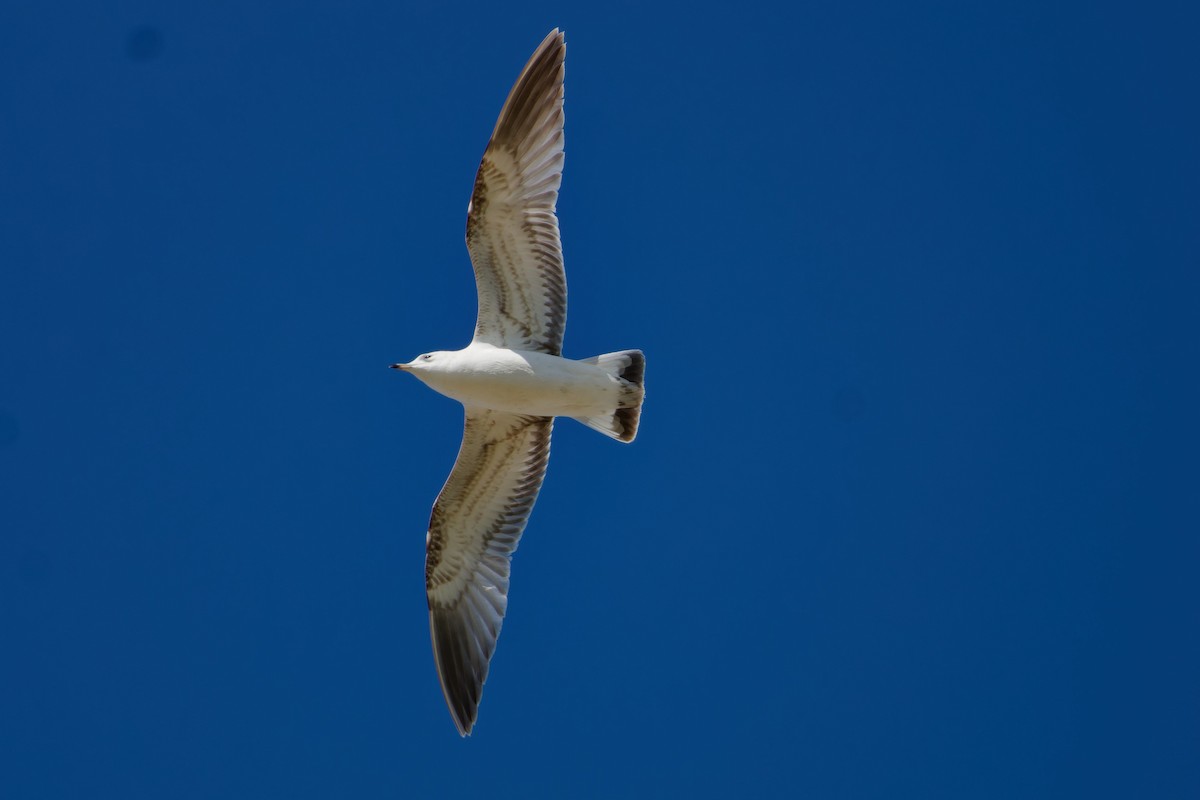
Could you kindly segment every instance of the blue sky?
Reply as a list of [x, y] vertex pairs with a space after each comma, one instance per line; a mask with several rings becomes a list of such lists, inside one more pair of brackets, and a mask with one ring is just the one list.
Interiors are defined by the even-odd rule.
[[[1197, 13], [1189, 3], [811, 3], [714, 5], [313, 3], [300, 8], [268, 3], [5, 3], [0, 11], [0, 787], [12, 798], [507, 797], [1192, 797], [1200, 795], [1200, 633], [1197, 384], [1200, 241]], [[440, 696], [429, 646], [423, 582], [424, 523], [458, 446], [461, 409], [385, 366], [469, 340], [476, 301], [462, 234], [473, 173], [505, 94], [534, 46], [555, 25], [567, 31], [567, 161], [560, 208], [570, 294], [568, 357], [633, 347], [646, 351], [648, 396], [638, 442], [625, 448], [567, 420], [558, 425], [549, 476], [515, 561], [509, 612], [473, 737], [460, 741]]]

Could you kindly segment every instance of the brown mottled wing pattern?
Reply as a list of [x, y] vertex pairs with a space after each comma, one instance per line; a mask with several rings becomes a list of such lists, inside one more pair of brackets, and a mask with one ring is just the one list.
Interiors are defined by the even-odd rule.
[[565, 44], [563, 34], [556, 29], [546, 37], [526, 65], [505, 102], [479, 168], [467, 214], [466, 240], [475, 272], [478, 297], [478, 314], [474, 340], [503, 347], [561, 354], [566, 312], [566, 285], [557, 217], [555, 211], [564, 160], [563, 95]]
[[510, 562], [539, 491], [548, 461], [553, 418], [518, 415], [467, 407], [463, 440], [453, 469], [433, 508], [427, 541], [426, 579], [433, 648], [438, 674], [450, 710], [461, 735], [469, 734], [475, 721], [483, 687], [506, 610]]

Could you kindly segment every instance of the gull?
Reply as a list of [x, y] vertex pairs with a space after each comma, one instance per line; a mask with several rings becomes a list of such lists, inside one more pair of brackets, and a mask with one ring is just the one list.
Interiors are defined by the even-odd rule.
[[556, 209], [564, 159], [563, 113], [565, 40], [557, 27], [546, 36], [522, 71], [504, 103], [479, 167], [467, 213], [466, 241], [476, 280], [478, 311], [473, 340], [463, 350], [430, 352], [391, 367], [410, 373], [436, 391], [462, 403], [465, 413], [464, 434], [455, 464], [432, 509], [426, 540], [426, 587], [435, 664], [445, 699], [460, 735], [469, 735], [477, 719], [478, 707], [506, 610], [511, 559], [544, 480], [554, 417], [570, 417], [620, 442], [632, 442], [637, 433], [643, 397], [644, 356], [640, 350], [625, 350], [576, 361], [561, 357], [566, 307], [566, 286]]

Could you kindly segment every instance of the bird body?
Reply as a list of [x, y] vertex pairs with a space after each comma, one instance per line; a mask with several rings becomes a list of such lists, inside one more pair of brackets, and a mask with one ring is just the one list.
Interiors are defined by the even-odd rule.
[[474, 341], [462, 350], [431, 352], [397, 368], [407, 370], [435, 391], [460, 402], [465, 406], [537, 416], [584, 418], [615, 413], [617, 409], [638, 406], [641, 398], [641, 389], [613, 371], [603, 359], [613, 354], [586, 360], [572, 360], [540, 352], [516, 350]]

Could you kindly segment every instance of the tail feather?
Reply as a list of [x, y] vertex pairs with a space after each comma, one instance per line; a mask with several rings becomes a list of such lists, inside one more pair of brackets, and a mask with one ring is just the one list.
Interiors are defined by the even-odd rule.
[[628, 443], [634, 440], [638, 429], [644, 393], [645, 358], [641, 350], [628, 350], [605, 354], [582, 360], [583, 362], [597, 365], [616, 378], [622, 385], [617, 407], [610, 413], [586, 417], [576, 417], [577, 421], [612, 438]]

